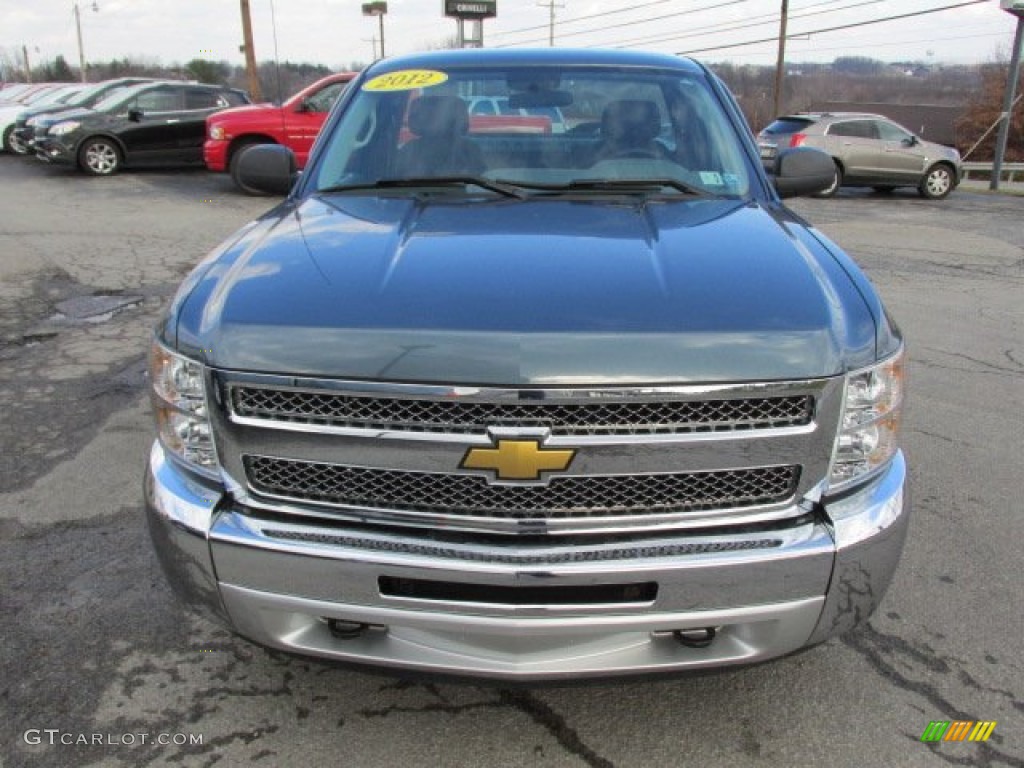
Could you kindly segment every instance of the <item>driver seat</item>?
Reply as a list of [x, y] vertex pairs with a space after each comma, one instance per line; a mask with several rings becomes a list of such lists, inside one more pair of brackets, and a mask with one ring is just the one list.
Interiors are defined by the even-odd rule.
[[655, 141], [661, 130], [661, 120], [657, 104], [649, 100], [630, 99], [609, 102], [602, 112], [601, 129], [602, 143], [595, 155], [594, 162], [620, 157], [647, 157], [657, 159], [669, 157], [666, 148], [659, 142]]
[[403, 176], [412, 178], [444, 176], [477, 175], [486, 168], [480, 148], [470, 139], [466, 137], [469, 125], [467, 104], [458, 95], [423, 95], [409, 105], [408, 128], [416, 136], [398, 151], [398, 171]]

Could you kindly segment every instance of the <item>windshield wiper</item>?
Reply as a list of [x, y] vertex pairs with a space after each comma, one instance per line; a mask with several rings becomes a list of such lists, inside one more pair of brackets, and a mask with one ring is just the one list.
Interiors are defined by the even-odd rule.
[[686, 195], [701, 196], [712, 196], [710, 192], [700, 187], [673, 178], [633, 179], [575, 179], [565, 184], [519, 183], [524, 187], [552, 192], [585, 191], [648, 192], [654, 189], [659, 190], [667, 188], [675, 190]]
[[498, 181], [479, 176], [470, 175], [462, 176], [451, 176], [380, 179], [372, 182], [355, 184], [341, 184], [317, 190], [318, 194], [352, 191], [383, 189], [422, 188], [457, 185], [475, 186], [508, 197], [519, 199], [524, 199], [528, 196], [520, 187], [510, 183]]

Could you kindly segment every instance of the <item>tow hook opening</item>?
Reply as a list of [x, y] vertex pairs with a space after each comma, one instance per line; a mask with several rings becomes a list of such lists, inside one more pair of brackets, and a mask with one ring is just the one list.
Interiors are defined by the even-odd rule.
[[347, 640], [357, 639], [371, 630], [386, 630], [386, 627], [379, 625], [373, 625], [365, 623], [349, 621], [338, 619], [327, 618], [326, 622], [329, 630], [334, 637], [338, 639]]
[[678, 630], [673, 631], [672, 634], [676, 641], [685, 647], [697, 649], [709, 647], [715, 639], [717, 631], [715, 627]]

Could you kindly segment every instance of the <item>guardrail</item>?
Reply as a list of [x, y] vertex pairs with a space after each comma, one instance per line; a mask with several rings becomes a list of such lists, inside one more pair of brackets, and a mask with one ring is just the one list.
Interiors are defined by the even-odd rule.
[[[1024, 182], [1024, 163], [1003, 163], [1001, 170], [1001, 176], [1000, 181], [1004, 181], [1011, 182], [1020, 181]], [[987, 173], [986, 178], [991, 178], [993, 167], [993, 162], [963, 162], [963, 179], [965, 180], [970, 178], [971, 173]]]

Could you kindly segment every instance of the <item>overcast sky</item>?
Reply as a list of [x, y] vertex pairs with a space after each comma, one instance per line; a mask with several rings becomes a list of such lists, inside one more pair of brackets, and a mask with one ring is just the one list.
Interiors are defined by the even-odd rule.
[[[948, 63], [971, 63], [1009, 57], [1016, 21], [994, 0], [917, 17], [799, 37], [803, 33], [954, 4], [965, 0], [790, 0], [788, 61], [828, 61], [843, 55], [868, 56], [889, 61], [912, 59]], [[630, 47], [672, 53], [688, 52], [704, 60], [759, 64], [775, 62], [775, 42], [751, 43], [777, 34], [781, 0], [556, 0], [555, 44], [582, 47]], [[238, 0], [96, 0], [96, 12], [91, 1], [79, 3], [86, 60], [128, 57], [157, 59], [164, 65], [200, 57], [242, 64], [240, 6]], [[378, 21], [361, 15], [362, 0], [251, 0], [257, 57], [261, 60], [274, 57], [274, 10], [279, 59], [320, 63], [336, 69], [371, 60]], [[10, 61], [26, 44], [32, 61], [51, 60], [59, 53], [75, 66], [78, 61], [72, 0], [0, 0], [0, 51]], [[455, 33], [455, 21], [442, 17], [442, 0], [388, 0], [389, 11], [384, 21], [387, 56], [440, 46]], [[489, 46], [548, 45], [548, 8], [537, 0], [498, 0], [498, 17], [484, 23], [485, 43]]]

